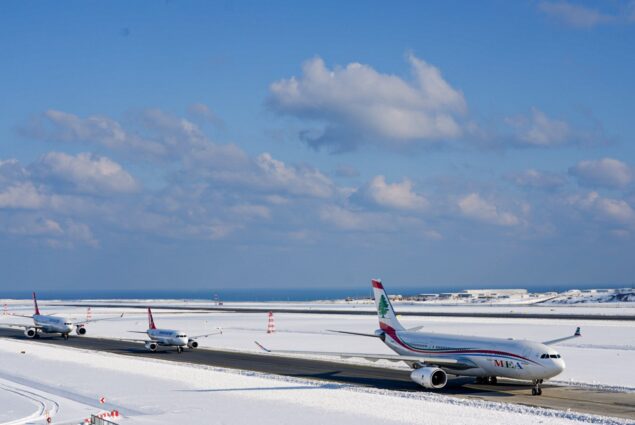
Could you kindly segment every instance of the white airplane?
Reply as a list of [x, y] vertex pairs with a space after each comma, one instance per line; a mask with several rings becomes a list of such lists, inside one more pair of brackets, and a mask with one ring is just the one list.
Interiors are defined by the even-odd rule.
[[157, 328], [153, 319], [152, 313], [150, 308], [148, 308], [148, 318], [149, 326], [147, 331], [128, 331], [134, 333], [143, 333], [148, 335], [149, 339], [124, 339], [128, 341], [139, 342], [143, 342], [146, 349], [155, 352], [159, 346], [176, 346], [178, 354], [182, 352], [185, 346], [191, 349], [197, 348], [199, 344], [196, 339], [218, 334], [222, 334], [222, 330], [219, 327], [217, 331], [207, 334], [199, 335], [188, 337], [186, 333], [178, 330], [162, 329]]
[[33, 325], [10, 323], [4, 323], [0, 324], [2, 326], [17, 328], [23, 328], [25, 336], [32, 338], [38, 338], [40, 333], [47, 334], [61, 334], [67, 340], [70, 334], [74, 329], [77, 335], [85, 335], [87, 331], [85, 325], [88, 323], [105, 320], [110, 320], [114, 318], [119, 318], [123, 317], [123, 312], [121, 316], [106, 318], [102, 318], [80, 321], [73, 321], [63, 317], [52, 315], [42, 315], [39, 309], [35, 292], [33, 292], [34, 311], [34, 315], [24, 315], [12, 313], [12, 316], [24, 317], [33, 319]]
[[476, 377], [477, 382], [496, 384], [497, 376], [532, 381], [532, 395], [541, 395], [543, 380], [551, 378], [561, 373], [565, 367], [565, 362], [561, 355], [550, 346], [557, 343], [581, 336], [579, 326], [573, 335], [540, 343], [526, 340], [521, 340], [440, 334], [428, 332], [418, 332], [419, 327], [412, 329], [405, 329], [397, 319], [393, 308], [380, 280], [374, 278], [372, 285], [379, 321], [380, 328], [373, 334], [339, 331], [334, 332], [380, 338], [387, 346], [398, 354], [394, 355], [373, 354], [269, 350], [257, 342], [264, 351], [277, 353], [309, 354], [353, 358], [363, 358], [373, 361], [384, 360], [405, 362], [414, 369], [410, 376], [413, 381], [429, 390], [443, 388], [447, 383], [447, 375], [466, 376]]

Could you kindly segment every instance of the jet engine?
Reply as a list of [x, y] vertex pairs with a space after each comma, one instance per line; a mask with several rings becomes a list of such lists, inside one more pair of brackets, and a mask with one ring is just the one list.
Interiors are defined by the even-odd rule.
[[37, 334], [37, 329], [35, 328], [26, 328], [23, 334], [29, 338], [34, 338]]
[[418, 384], [426, 388], [433, 389], [437, 389], [442, 388], [446, 385], [447, 381], [447, 376], [446, 372], [439, 368], [435, 367], [423, 367], [414, 370], [410, 376], [413, 381]]
[[194, 349], [198, 347], [199, 345], [197, 341], [192, 339], [191, 339], [189, 340], [188, 341], [187, 346], [192, 349]]
[[80, 325], [79, 324], [76, 328], [76, 331], [77, 335], [85, 335], [87, 331], [85, 327]]
[[158, 346], [157, 343], [153, 342], [146, 342], [145, 344], [145, 348], [151, 351], [155, 352]]

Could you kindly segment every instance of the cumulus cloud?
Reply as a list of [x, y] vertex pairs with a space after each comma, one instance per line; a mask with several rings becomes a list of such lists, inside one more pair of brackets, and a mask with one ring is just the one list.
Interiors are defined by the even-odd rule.
[[187, 110], [189, 115], [195, 118], [203, 119], [203, 120], [212, 124], [220, 128], [224, 128], [225, 124], [223, 120], [208, 106], [202, 103], [194, 103], [189, 106]]
[[137, 191], [139, 186], [136, 180], [117, 163], [106, 157], [100, 157], [87, 153], [80, 153], [76, 155], [71, 155], [59, 152], [51, 152], [44, 155], [32, 168], [37, 177], [45, 180], [52, 179], [68, 183], [79, 191], [96, 194], [105, 193], [129, 193]]
[[[577, 3], [571, 2], [564, 0], [558, 1], [542, 1], [538, 4], [538, 8], [542, 13], [571, 27], [585, 29], [593, 28], [601, 25], [618, 24], [630, 24], [635, 23], [635, 1], [613, 3], [618, 6], [609, 12], [605, 12]], [[611, 2], [602, 2], [603, 6], [612, 6]]]
[[629, 203], [624, 200], [600, 196], [597, 192], [590, 192], [585, 195], [576, 195], [569, 198], [568, 203], [591, 215], [594, 219], [616, 225], [622, 225], [635, 226], [635, 212]]
[[281, 114], [315, 121], [325, 125], [318, 130], [306, 130], [303, 135], [310, 145], [317, 148], [328, 144], [334, 150], [350, 150], [362, 143], [378, 143], [393, 147], [456, 138], [462, 134], [461, 116], [466, 113], [467, 107], [463, 94], [448, 83], [438, 69], [413, 55], [409, 55], [408, 59], [413, 77], [410, 82], [394, 75], [380, 73], [368, 65], [357, 63], [351, 63], [344, 67], [327, 68], [323, 60], [317, 57], [304, 63], [302, 76], [280, 80], [271, 84], [268, 104], [275, 111]]
[[573, 135], [570, 125], [566, 122], [548, 117], [545, 113], [536, 108], [532, 108], [530, 116], [520, 115], [513, 117], [509, 117], [505, 120], [508, 125], [514, 129], [514, 134], [515, 142], [522, 146], [545, 147], [555, 146], [564, 144], [570, 141]]
[[618, 160], [610, 158], [604, 158], [597, 160], [584, 160], [569, 169], [569, 174], [577, 178], [578, 182], [584, 186], [595, 187], [622, 188], [628, 186], [634, 179], [635, 173], [631, 167]]
[[541, 172], [534, 169], [527, 169], [522, 172], [509, 175], [507, 179], [520, 187], [527, 188], [545, 190], [553, 190], [562, 187], [566, 182], [565, 177], [557, 174]]
[[538, 5], [539, 10], [547, 15], [564, 23], [572, 27], [583, 28], [591, 28], [603, 24], [612, 23], [618, 21], [618, 16], [605, 14], [597, 10], [578, 4], [571, 3], [567, 1], [559, 1], [555, 2], [549, 1], [541, 1]]
[[472, 193], [460, 199], [457, 204], [462, 215], [467, 218], [477, 221], [502, 226], [514, 226], [520, 224], [519, 218], [513, 214], [509, 212], [500, 211], [496, 205], [484, 199], [477, 193]]
[[46, 199], [32, 182], [27, 181], [25, 182], [17, 182], [1, 189], [0, 190], [0, 208], [19, 209], [35, 209], [39, 208], [45, 204]]
[[100, 145], [116, 151], [130, 151], [156, 157], [167, 155], [167, 150], [161, 143], [146, 139], [127, 131], [116, 121], [108, 117], [100, 115], [95, 115], [83, 118], [73, 114], [57, 110], [50, 109], [33, 119], [26, 125], [21, 128], [21, 133], [28, 137], [56, 142], [77, 143]]
[[402, 182], [394, 183], [387, 183], [384, 175], [377, 175], [369, 183], [358, 190], [354, 197], [358, 200], [366, 201], [379, 206], [400, 210], [422, 211], [428, 207], [428, 200], [423, 196], [414, 192], [412, 182], [406, 178]]

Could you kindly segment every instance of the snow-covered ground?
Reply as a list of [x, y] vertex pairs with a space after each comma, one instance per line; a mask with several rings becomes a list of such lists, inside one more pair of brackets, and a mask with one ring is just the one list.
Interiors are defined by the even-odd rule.
[[[313, 382], [308, 380], [284, 378], [255, 373], [170, 363], [159, 360], [145, 359], [50, 346], [30, 341], [26, 342], [5, 340], [0, 343], [0, 377], [2, 384], [17, 387], [27, 386], [40, 397], [54, 401], [59, 409], [52, 413], [54, 423], [78, 423], [90, 413], [115, 409], [125, 416], [120, 422], [126, 424], [195, 423], [236, 424], [347, 424], [362, 423], [366, 425], [379, 424], [429, 423], [454, 425], [459, 424], [523, 424], [624, 423], [628, 422], [573, 413], [478, 401], [466, 401], [425, 392], [417, 393], [403, 393], [365, 389], [347, 385]], [[3, 394], [0, 398], [0, 411], [14, 410], [15, 423], [25, 423], [37, 413], [36, 405], [17, 405]], [[104, 405], [99, 404], [98, 399], [103, 396], [107, 399]]]
[[[109, 402], [104, 407], [127, 413], [129, 423], [178, 423], [193, 417], [195, 423], [237, 423], [296, 423], [300, 414], [304, 423], [404, 423], [411, 422], [462, 423], [510, 423], [541, 423], [568, 423], [572, 420], [589, 420], [582, 416], [545, 417], [551, 414], [542, 410], [515, 406], [494, 407], [487, 403], [464, 401], [424, 392], [415, 395], [362, 389], [338, 384], [327, 384], [251, 373], [173, 364], [70, 349], [52, 347], [37, 343], [0, 340], [0, 422], [23, 417], [42, 417], [41, 401], [48, 398], [60, 405], [55, 422], [73, 420], [99, 410], [98, 397], [104, 394]], [[582, 326], [583, 338], [565, 342], [558, 348], [567, 362], [567, 369], [555, 381], [585, 385], [598, 385], [617, 390], [635, 391], [635, 322], [590, 320], [454, 318], [446, 317], [406, 317], [401, 318], [406, 327], [424, 326], [426, 331], [461, 334], [521, 338], [541, 341], [571, 334], [576, 326]], [[181, 329], [192, 335], [207, 333], [220, 326], [224, 334], [200, 340], [201, 347], [257, 351], [254, 340], [278, 349], [391, 353], [382, 343], [375, 339], [328, 333], [327, 328], [371, 333], [378, 326], [375, 316], [299, 314], [275, 314], [276, 333], [267, 335], [267, 313], [203, 313], [157, 310], [154, 319], [160, 327]], [[92, 323], [87, 326], [89, 335], [114, 338], [139, 337], [127, 331], [147, 329], [147, 319], [144, 310], [119, 308], [91, 308], [93, 318], [113, 316], [125, 311], [124, 319]], [[44, 313], [53, 313], [82, 320], [86, 315], [86, 309], [46, 305], [40, 306]], [[10, 311], [31, 315], [30, 302], [12, 303]], [[10, 322], [29, 323], [29, 319], [12, 316], [0, 316], [0, 324]], [[10, 390], [15, 388], [36, 393], [35, 399], [31, 399]], [[380, 366], [405, 367], [394, 363]], [[359, 358], [350, 362], [365, 362]]]
[[[413, 317], [405, 316], [400, 319], [406, 327], [424, 326], [424, 330], [434, 332], [535, 340], [542, 341], [572, 334], [576, 326], [581, 326], [583, 337], [565, 342], [557, 347], [565, 359], [568, 368], [554, 380], [570, 383], [600, 385], [635, 390], [635, 325], [635, 321], [622, 321], [535, 319], [471, 318], [449, 317]], [[358, 332], [373, 332], [377, 326], [376, 316], [297, 314], [274, 314], [277, 333], [267, 335], [267, 313], [189, 313], [158, 310], [154, 312], [156, 322], [160, 327], [181, 329], [191, 335], [208, 333], [219, 327], [223, 328], [224, 334], [200, 340], [201, 347], [257, 351], [254, 339], [276, 349], [367, 352], [372, 353], [391, 353], [389, 349], [376, 339], [329, 333], [328, 329], [348, 330]], [[109, 317], [125, 311], [124, 319], [92, 323], [87, 326], [89, 335], [114, 338], [139, 337], [127, 332], [131, 330], [144, 330], [148, 327], [144, 310], [92, 308], [93, 317]], [[86, 317], [86, 309], [55, 306], [42, 306], [44, 313], [56, 313], [80, 320]], [[12, 311], [30, 315], [30, 304], [24, 303], [12, 307]], [[30, 319], [8, 316], [0, 317], [0, 324], [7, 321], [28, 323]], [[365, 362], [360, 359], [351, 359], [352, 362]], [[577, 311], [577, 306], [569, 309]], [[395, 368], [394, 363], [387, 364]]]

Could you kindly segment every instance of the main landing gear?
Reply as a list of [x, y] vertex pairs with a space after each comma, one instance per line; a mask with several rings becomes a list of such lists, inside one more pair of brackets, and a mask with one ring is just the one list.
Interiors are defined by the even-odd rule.
[[477, 377], [476, 379], [476, 383], [479, 384], [485, 384], [496, 385], [497, 383], [497, 377], [495, 376], [491, 376], [487, 377]]
[[532, 382], [534, 386], [532, 389], [532, 395], [534, 396], [538, 396], [542, 394], [541, 384], [543, 383], [543, 379], [536, 379], [538, 380], [533, 380]]

